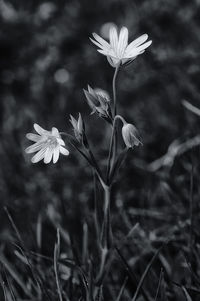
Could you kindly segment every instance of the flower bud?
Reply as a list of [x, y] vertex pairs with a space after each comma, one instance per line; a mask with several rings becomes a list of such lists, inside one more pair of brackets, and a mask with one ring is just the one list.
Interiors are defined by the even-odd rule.
[[110, 105], [110, 100], [109, 96], [107, 92], [101, 89], [97, 88], [98, 89], [92, 89], [88, 84], [88, 91], [84, 90], [84, 95], [85, 93], [86, 99], [88, 104], [92, 110], [91, 114], [96, 113], [100, 116], [99, 117], [106, 119], [107, 121], [112, 123], [112, 117]]
[[84, 125], [82, 117], [80, 113], [79, 112], [79, 116], [77, 120], [71, 115], [70, 116], [71, 119], [70, 120], [71, 123], [74, 131], [74, 134], [77, 140], [80, 142], [82, 141], [82, 138], [84, 130]]
[[129, 148], [133, 148], [135, 146], [139, 146], [137, 145], [142, 144], [140, 140], [139, 134], [136, 128], [133, 124], [127, 123], [125, 123], [122, 128], [122, 135], [125, 145]]

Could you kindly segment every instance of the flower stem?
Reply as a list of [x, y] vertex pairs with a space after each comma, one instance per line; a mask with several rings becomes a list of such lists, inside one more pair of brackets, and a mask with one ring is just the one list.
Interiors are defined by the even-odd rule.
[[[115, 72], [114, 73], [112, 85], [113, 89], [113, 101], [114, 105], [113, 112], [113, 118], [114, 116], [114, 119], [117, 114], [117, 107], [116, 90], [116, 81], [120, 65], [121, 64], [118, 64], [115, 69]], [[112, 159], [114, 163], [115, 159], [117, 152], [117, 143], [118, 145], [117, 140], [118, 140], [117, 137], [117, 129], [114, 134], [114, 138], [113, 143], [114, 147], [113, 148], [113, 154]]]
[[[122, 116], [118, 115], [116, 115], [113, 122], [112, 131], [110, 142], [109, 151], [107, 167], [106, 179], [108, 186], [110, 183], [109, 178], [111, 167], [111, 162], [113, 167], [114, 164], [115, 158], [115, 156], [117, 154], [114, 154], [113, 149], [114, 140], [116, 127], [116, 123], [117, 119], [120, 119], [124, 125], [125, 121], [126, 122]], [[112, 159], [113, 157], [113, 161]]]
[[96, 278], [96, 284], [100, 285], [102, 282], [106, 271], [105, 270], [106, 265], [109, 253], [109, 251], [112, 247], [112, 232], [110, 218], [110, 197], [111, 187], [106, 185], [102, 185], [104, 192], [104, 215], [102, 227], [101, 238], [101, 252], [100, 265], [98, 274]]
[[104, 192], [104, 217], [102, 229], [102, 246], [107, 248], [109, 249], [112, 244], [112, 234], [110, 216], [110, 197], [111, 187], [106, 185], [103, 186]]
[[115, 117], [117, 113], [117, 109], [116, 96], [116, 81], [120, 65], [117, 65], [115, 69], [115, 70], [112, 83], [113, 92], [113, 96], [114, 110], [113, 109], [114, 113], [114, 117]]

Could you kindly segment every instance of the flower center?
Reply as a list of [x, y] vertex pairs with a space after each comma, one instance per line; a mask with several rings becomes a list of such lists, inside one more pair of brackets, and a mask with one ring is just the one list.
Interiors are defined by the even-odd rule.
[[52, 136], [49, 136], [46, 141], [47, 145], [50, 147], [51, 147], [55, 148], [58, 144], [56, 137]]

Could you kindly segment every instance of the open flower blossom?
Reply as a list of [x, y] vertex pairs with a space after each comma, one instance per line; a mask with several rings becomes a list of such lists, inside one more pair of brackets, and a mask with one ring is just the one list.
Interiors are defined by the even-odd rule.
[[37, 124], [34, 124], [34, 127], [35, 131], [39, 134], [29, 133], [26, 136], [27, 138], [35, 143], [27, 148], [25, 149], [26, 153], [37, 153], [31, 158], [32, 163], [36, 163], [44, 159], [44, 163], [47, 164], [53, 159], [53, 163], [55, 163], [58, 161], [60, 153], [64, 155], [69, 155], [69, 151], [63, 146], [65, 146], [65, 142], [61, 139], [61, 137], [57, 128], [53, 127], [51, 131], [44, 130], [44, 129]]
[[152, 41], [147, 41], [149, 35], [145, 34], [144, 34], [139, 37], [133, 41], [129, 44], [128, 43], [128, 30], [126, 27], [122, 27], [118, 36], [117, 30], [115, 26], [110, 27], [109, 36], [109, 43], [101, 37], [98, 34], [94, 33], [93, 34], [94, 39], [90, 38], [90, 39], [95, 45], [99, 47], [97, 51], [106, 56], [111, 66], [115, 67], [119, 65], [119, 64], [123, 64], [128, 63], [135, 59], [140, 54], [144, 53], [145, 49], [151, 45]]
[[123, 127], [122, 128], [122, 135], [125, 145], [129, 148], [134, 148], [132, 147], [137, 146], [143, 143], [140, 140], [139, 134], [136, 128], [133, 124], [128, 123], [124, 123]]

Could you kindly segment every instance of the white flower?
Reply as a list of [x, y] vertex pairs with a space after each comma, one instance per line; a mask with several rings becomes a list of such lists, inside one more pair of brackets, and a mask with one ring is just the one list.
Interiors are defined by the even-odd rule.
[[107, 91], [104, 90], [100, 88], [95, 88], [94, 91], [99, 97], [105, 99], [108, 103], [110, 101], [110, 97]]
[[55, 163], [58, 161], [60, 153], [64, 155], [69, 155], [69, 151], [65, 148], [64, 149], [65, 143], [61, 138], [61, 137], [57, 128], [53, 127], [51, 131], [44, 130], [44, 129], [37, 124], [34, 124], [34, 127], [35, 131], [39, 134], [28, 133], [26, 136], [27, 138], [35, 143], [27, 148], [25, 149], [26, 153], [36, 153], [31, 160], [33, 162], [31, 163], [36, 163], [44, 159], [44, 164], [49, 164], [53, 157], [53, 163]]
[[109, 33], [109, 38], [110, 42], [109, 43], [105, 40], [95, 33], [93, 33], [93, 35], [94, 39], [89, 38], [95, 45], [99, 47], [98, 52], [99, 52], [106, 56], [111, 66], [115, 67], [119, 65], [120, 64], [124, 64], [133, 60], [139, 55], [143, 53], [147, 47], [151, 45], [152, 41], [150, 41], [146, 42], [148, 38], [148, 35], [146, 34], [141, 35], [141, 36], [133, 41], [129, 44], [128, 43], [128, 30], [126, 27], [122, 27], [118, 36], [117, 30], [115, 26], [111, 26]]
[[103, 118], [112, 123], [111, 121], [112, 119], [111, 109], [110, 104], [110, 100], [109, 96], [107, 92], [99, 88], [93, 89], [88, 85], [88, 90], [83, 89], [86, 99], [88, 104], [92, 110], [91, 114], [97, 112], [98, 115]]
[[136, 128], [133, 124], [127, 123], [125, 123], [122, 128], [122, 135], [125, 145], [129, 148], [133, 148], [135, 146], [139, 146], [137, 145], [142, 144], [140, 140], [140, 138], [138, 132]]

